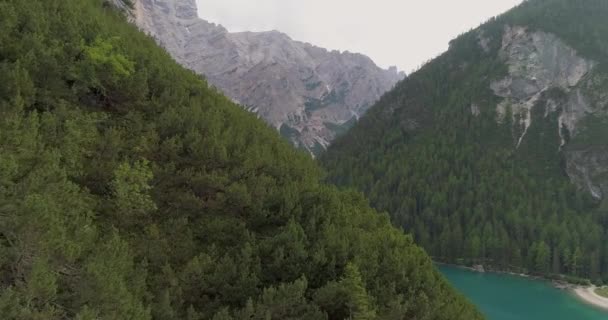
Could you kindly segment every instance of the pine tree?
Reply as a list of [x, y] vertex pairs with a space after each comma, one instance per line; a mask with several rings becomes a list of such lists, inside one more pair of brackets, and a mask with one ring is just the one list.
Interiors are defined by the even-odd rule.
[[359, 271], [356, 265], [349, 263], [346, 267], [344, 276], [340, 282], [340, 283], [344, 288], [348, 296], [346, 304], [349, 311], [349, 319], [358, 320], [371, 320], [376, 318], [375, 311], [366, 290]]

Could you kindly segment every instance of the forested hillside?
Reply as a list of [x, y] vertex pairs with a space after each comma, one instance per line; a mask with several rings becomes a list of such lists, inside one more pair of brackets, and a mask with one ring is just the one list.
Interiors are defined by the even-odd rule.
[[605, 93], [608, 89], [608, 29], [605, 19], [608, 15], [608, 2], [601, 0], [531, 0], [451, 42], [449, 51], [427, 64], [383, 97], [349, 133], [335, 143], [322, 160], [329, 173], [329, 180], [341, 186], [353, 186], [368, 195], [374, 208], [390, 213], [395, 224], [402, 227], [437, 260], [468, 264], [485, 264], [499, 269], [542, 274], [564, 274], [596, 280], [608, 280], [608, 208], [606, 199], [608, 132], [608, 101]]
[[482, 317], [436, 272], [429, 257], [406, 236], [390, 225], [388, 217], [373, 211], [361, 195], [321, 184], [319, 170], [307, 155], [296, 152], [273, 130], [211, 88], [201, 78], [179, 66], [149, 38], [128, 23], [109, 3], [99, 0], [0, 0], [0, 318], [5, 320], [58, 319], [190, 319], [478, 319]]

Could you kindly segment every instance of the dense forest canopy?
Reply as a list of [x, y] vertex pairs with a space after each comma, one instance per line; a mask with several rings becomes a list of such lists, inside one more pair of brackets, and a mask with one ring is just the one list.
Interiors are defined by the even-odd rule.
[[608, 64], [608, 2], [601, 0], [530, 0], [451, 42], [449, 51], [424, 66], [381, 99], [345, 137], [339, 138], [321, 160], [328, 171], [329, 180], [341, 186], [354, 187], [366, 193], [375, 209], [389, 212], [394, 223], [414, 235], [416, 241], [438, 260], [467, 264], [487, 264], [495, 268], [548, 275], [561, 274], [608, 282], [608, 203], [601, 203], [572, 184], [566, 173], [565, 154], [577, 148], [581, 150], [606, 150], [608, 142], [605, 136], [608, 118], [588, 118], [581, 133], [570, 141], [567, 129], [560, 127], [559, 110], [552, 112], [543, 105], [563, 98], [564, 93], [558, 89], [542, 92], [531, 112], [532, 125], [523, 129], [520, 120], [508, 113], [498, 122], [496, 108], [502, 100], [491, 89], [491, 84], [504, 78], [511, 72], [500, 52], [506, 27], [521, 26], [528, 32], [544, 32], [556, 36], [575, 50], [577, 54], [594, 62], [593, 86], [581, 89], [591, 96], [603, 96], [608, 87], [606, 68]]
[[481, 319], [476, 310], [447, 284], [423, 250], [413, 244], [412, 239], [390, 225], [389, 218], [371, 209], [361, 194], [338, 191], [320, 182], [320, 171], [308, 156], [292, 149], [276, 132], [211, 88], [201, 78], [177, 65], [156, 43], [129, 24], [109, 3], [99, 0], [0, 0], [0, 316], [5, 320], [58, 319], [216, 319]]

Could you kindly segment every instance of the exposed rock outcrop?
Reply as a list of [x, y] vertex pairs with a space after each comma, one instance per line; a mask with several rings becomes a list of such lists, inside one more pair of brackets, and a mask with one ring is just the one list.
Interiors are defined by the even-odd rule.
[[566, 152], [567, 162], [567, 171], [573, 182], [579, 186], [589, 191], [594, 198], [603, 200], [608, 193], [608, 146], [602, 146], [600, 147], [595, 147], [571, 150]]
[[[559, 89], [568, 94], [570, 99], [560, 118], [560, 130], [564, 124], [572, 134], [576, 132], [576, 123], [590, 110], [585, 100], [577, 86], [581, 81], [594, 68], [594, 62], [586, 60], [578, 56], [575, 50], [569, 47], [555, 36], [541, 32], [529, 32], [523, 27], [506, 27], [503, 37], [503, 43], [500, 55], [507, 63], [509, 70], [509, 76], [502, 80], [492, 84], [492, 89], [496, 95], [505, 98], [497, 108], [497, 114], [500, 121], [505, 115], [507, 107], [511, 108], [513, 116], [521, 119], [524, 130], [518, 141], [518, 147], [531, 124], [531, 111], [544, 93], [551, 89]], [[551, 104], [551, 105], [554, 109], [556, 104]]]
[[[529, 32], [526, 28], [507, 26], [504, 31], [502, 47], [499, 54], [508, 66], [508, 77], [492, 83], [491, 87], [496, 95], [505, 99], [496, 107], [498, 121], [503, 121], [509, 109], [513, 117], [513, 121], [519, 121], [518, 126], [523, 129], [518, 137], [516, 147], [519, 147], [533, 121], [531, 112], [533, 107], [540, 105], [545, 108], [545, 117], [554, 112], [559, 112], [557, 134], [561, 139], [561, 147], [566, 159], [566, 170], [572, 181], [581, 188], [586, 190], [596, 198], [601, 199], [608, 193], [608, 145], [599, 140], [592, 144], [588, 142], [567, 145], [570, 139], [576, 140], [582, 132], [588, 129], [584, 121], [589, 117], [606, 117], [607, 97], [593, 90], [593, 85], [601, 80], [594, 70], [596, 63], [579, 55], [575, 50], [553, 35], [542, 32]], [[551, 98], [549, 93], [556, 90], [561, 93], [558, 98]]]
[[314, 153], [325, 148], [344, 127], [360, 116], [385, 92], [405, 76], [394, 68], [385, 71], [376, 66], [371, 59], [363, 55], [346, 52], [329, 51], [309, 44], [295, 41], [278, 31], [230, 33], [223, 27], [198, 18], [195, 0], [134, 0], [134, 7], [131, 12], [137, 25], [156, 39], [179, 63], [205, 76], [211, 84], [248, 109], [256, 113], [292, 141], [296, 145]]

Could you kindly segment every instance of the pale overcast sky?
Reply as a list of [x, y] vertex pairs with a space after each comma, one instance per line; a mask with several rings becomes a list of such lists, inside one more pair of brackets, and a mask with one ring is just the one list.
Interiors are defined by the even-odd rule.
[[330, 49], [363, 53], [369, 56], [380, 66], [385, 67], [395, 65], [401, 70], [409, 72], [447, 49], [449, 41], [458, 35], [501, 13], [522, 2], [522, 0], [197, 0], [199, 8], [199, 15], [204, 19], [224, 25], [229, 31], [257, 31], [278, 30], [287, 34], [294, 39]]

